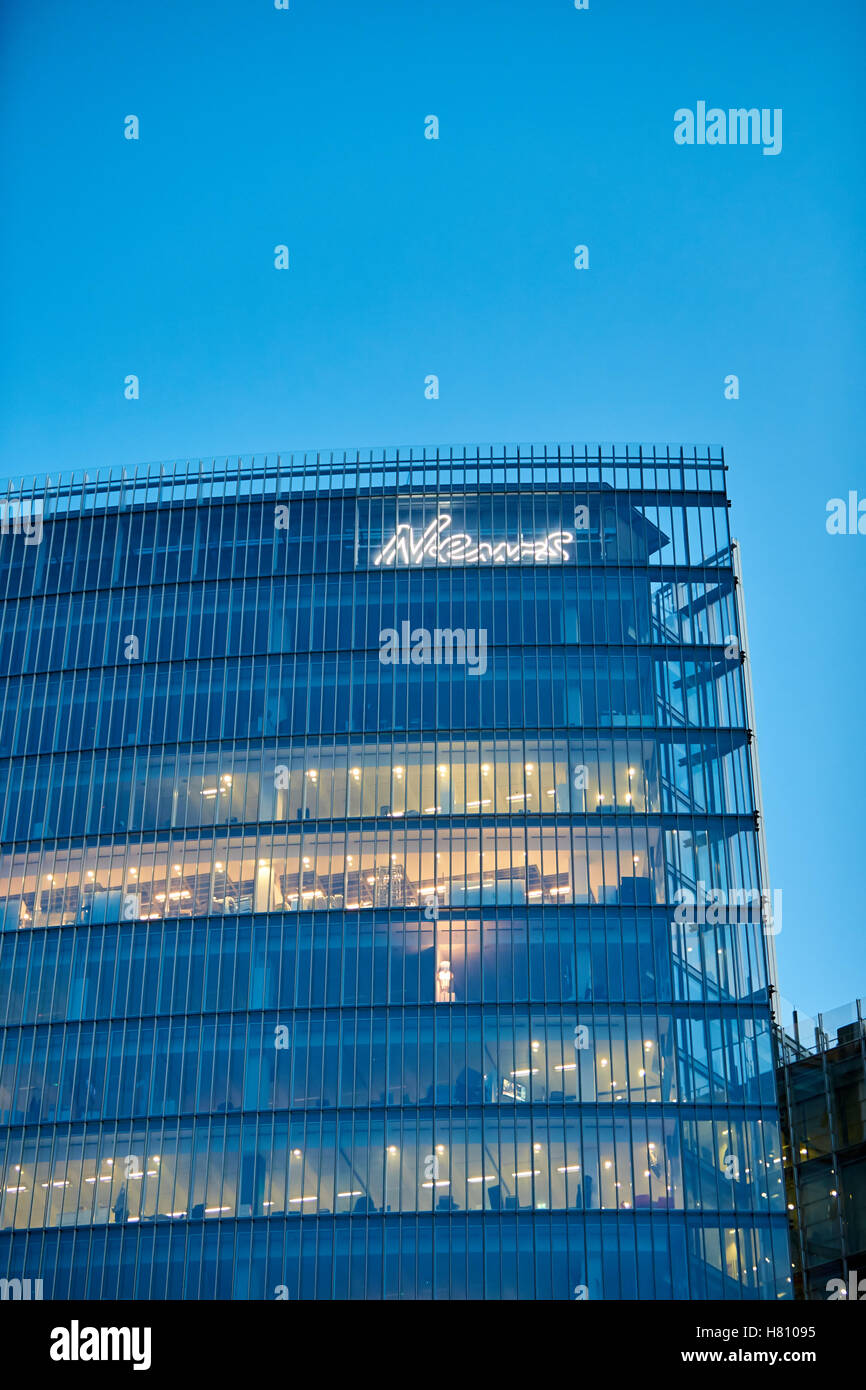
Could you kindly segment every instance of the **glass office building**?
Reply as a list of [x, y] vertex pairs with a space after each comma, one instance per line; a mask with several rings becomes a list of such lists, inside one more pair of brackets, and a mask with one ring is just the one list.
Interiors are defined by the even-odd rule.
[[519, 446], [270, 457], [40, 477], [10, 485], [0, 538], [0, 659], [2, 666], [0, 849], [0, 1277], [42, 1280], [46, 1298], [779, 1299], [792, 1292], [769, 1004], [772, 950], [742, 615], [722, 456], [716, 451]]

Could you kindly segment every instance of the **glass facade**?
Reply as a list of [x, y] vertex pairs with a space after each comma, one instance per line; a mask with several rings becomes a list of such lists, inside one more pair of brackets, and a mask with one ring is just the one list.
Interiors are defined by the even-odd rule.
[[6, 515], [38, 511], [38, 536], [8, 525], [0, 539], [0, 1121], [0, 1276], [43, 1280], [46, 1298], [789, 1298], [791, 1282], [769, 999], [772, 963], [740, 596], [721, 455], [708, 450], [519, 447], [268, 457], [29, 479], [10, 486]]

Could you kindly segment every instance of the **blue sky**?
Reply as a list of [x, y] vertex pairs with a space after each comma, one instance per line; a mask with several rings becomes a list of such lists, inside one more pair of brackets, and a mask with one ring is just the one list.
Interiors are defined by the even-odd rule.
[[[859, 0], [686, 6], [595, 0], [582, 12], [570, 0], [294, 1], [285, 13], [266, 0], [116, 3], [6, 0], [2, 18], [0, 291], [5, 323], [0, 356], [0, 471], [6, 475], [154, 460], [336, 446], [511, 440], [720, 443], [726, 448], [735, 532], [742, 543], [772, 880], [783, 893], [783, 930], [777, 941], [783, 994], [811, 1013], [866, 993], [862, 833], [865, 538], [826, 535], [826, 500], [865, 488], [866, 378], [862, 76], [866, 13]], [[783, 108], [783, 152], [768, 158], [756, 147], [677, 147], [674, 110], [697, 104]], [[291, 270], [273, 270], [275, 244], [290, 246]], [[590, 270], [573, 269], [575, 244], [590, 246]], [[127, 114], [140, 116], [140, 141], [122, 138]], [[126, 374], [140, 376], [140, 400], [123, 399]], [[723, 399], [726, 374], [740, 376], [740, 400]], [[424, 140], [425, 115], [440, 117], [440, 140]], [[440, 376], [440, 399], [424, 399], [427, 374]]]

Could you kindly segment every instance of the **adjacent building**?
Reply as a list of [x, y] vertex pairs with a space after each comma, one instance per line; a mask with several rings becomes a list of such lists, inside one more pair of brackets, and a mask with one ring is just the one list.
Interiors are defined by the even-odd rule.
[[795, 1010], [779, 1033], [779, 1094], [783, 1128], [783, 1153], [791, 1230], [794, 1292], [797, 1299], [866, 1301], [866, 1001], [859, 1000], [811, 1020]]
[[779, 1299], [792, 1293], [770, 1003], [774, 922], [766, 873], [741, 594], [722, 454], [709, 449], [510, 447], [367, 451], [243, 459], [40, 477], [11, 485], [0, 547], [0, 1121], [0, 1276], [43, 1282], [46, 1298]]

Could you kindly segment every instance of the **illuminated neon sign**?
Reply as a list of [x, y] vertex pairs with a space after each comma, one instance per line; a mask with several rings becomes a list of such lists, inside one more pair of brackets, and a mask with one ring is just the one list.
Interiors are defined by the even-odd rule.
[[441, 514], [422, 531], [417, 533], [408, 523], [398, 524], [394, 533], [372, 559], [375, 566], [422, 565], [425, 561], [443, 564], [501, 563], [568, 561], [571, 557], [566, 547], [575, 540], [573, 533], [568, 531], [554, 531], [537, 540], [525, 540], [488, 542], [475, 540], [467, 533], [451, 532], [452, 518], [447, 512]]

